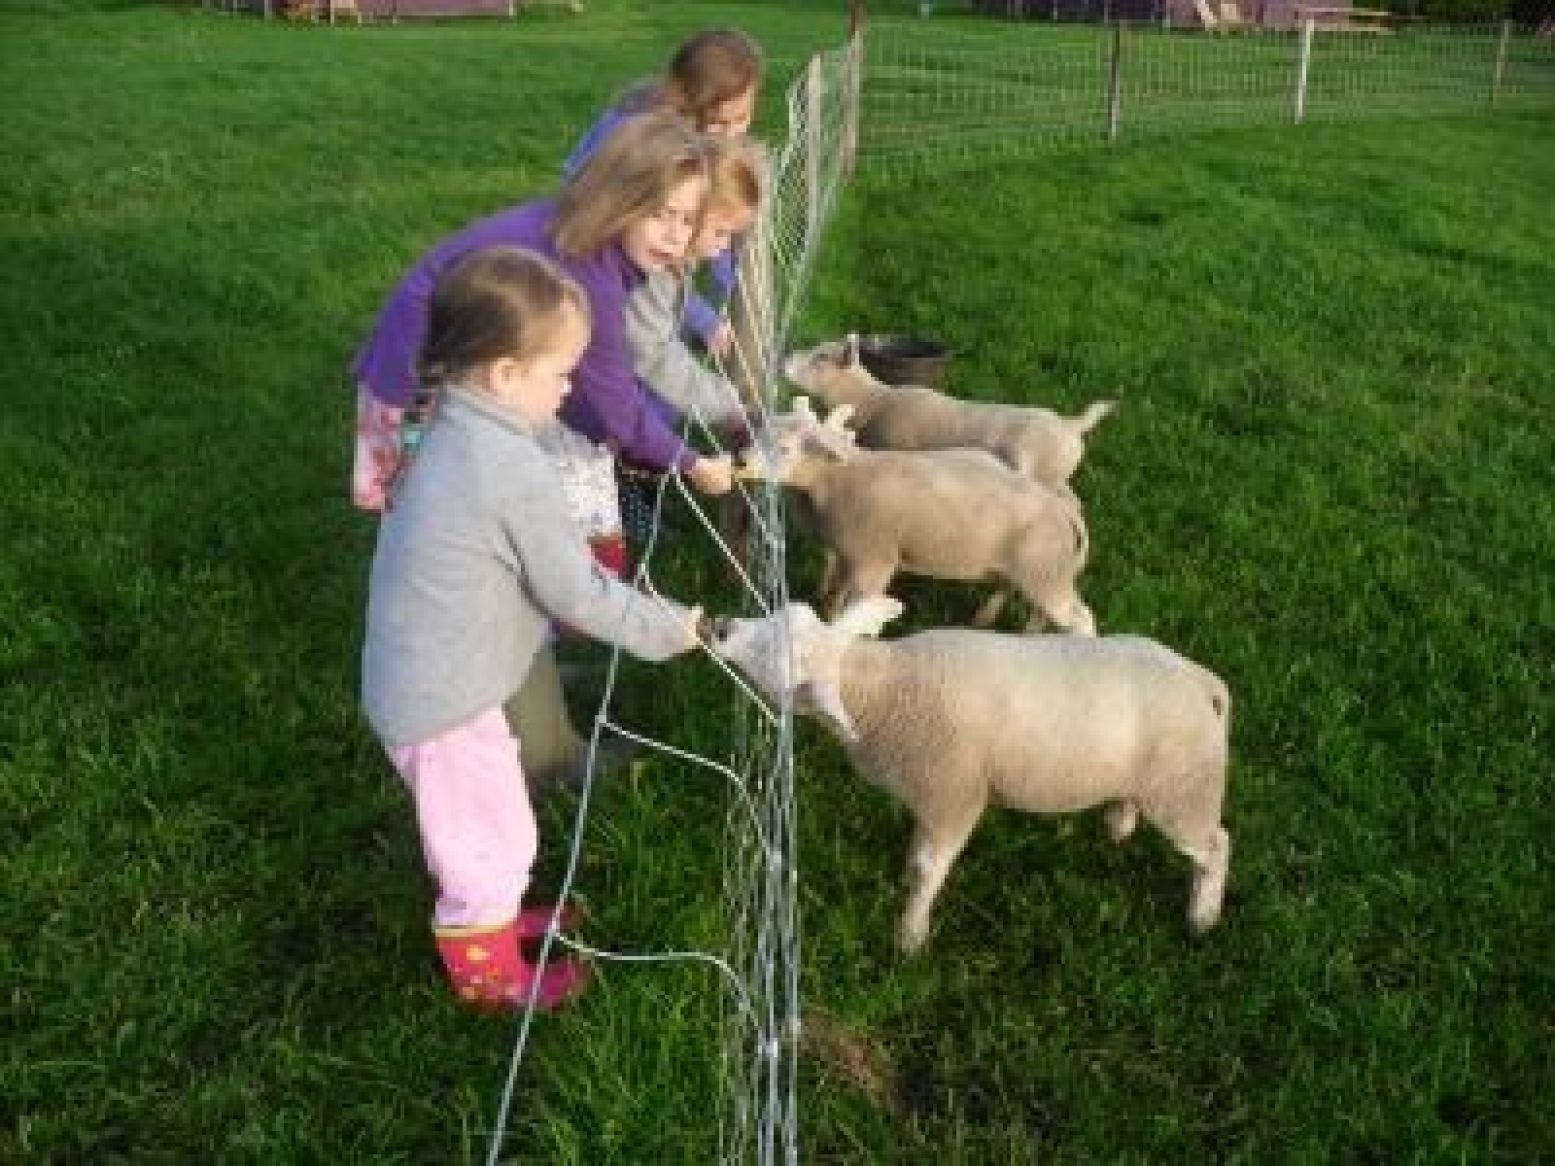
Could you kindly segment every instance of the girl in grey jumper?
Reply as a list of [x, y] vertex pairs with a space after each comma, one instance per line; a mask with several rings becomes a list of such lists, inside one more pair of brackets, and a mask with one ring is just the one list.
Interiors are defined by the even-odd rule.
[[730, 251], [733, 241], [751, 229], [758, 211], [767, 170], [766, 155], [758, 142], [744, 137], [723, 137], [708, 140], [709, 181], [700, 224], [690, 243], [684, 272], [669, 269], [653, 272], [627, 299], [626, 333], [636, 375], [675, 418], [698, 415], [708, 425], [742, 434], [747, 428], [746, 414], [735, 385], [692, 353], [683, 337], [691, 275], [698, 264]]
[[[627, 299], [625, 314], [626, 338], [638, 382], [647, 389], [646, 401], [670, 428], [680, 429], [683, 418], [691, 417], [712, 428], [725, 446], [741, 447], [749, 441], [750, 427], [741, 393], [727, 377], [693, 353], [683, 337], [689, 325], [687, 304], [696, 265], [731, 253], [733, 241], [750, 229], [756, 218], [767, 171], [766, 156], [759, 143], [745, 137], [708, 138], [708, 191], [698, 229], [690, 241], [683, 270], [668, 268], [649, 273]], [[619, 467], [623, 526], [638, 546], [647, 544], [657, 517], [660, 476], [647, 468], [623, 463]], [[738, 359], [732, 343], [709, 355]]]
[[582, 990], [585, 966], [563, 959], [539, 968], [525, 959], [519, 941], [542, 935], [556, 908], [519, 909], [539, 840], [515, 740], [503, 715], [502, 703], [518, 690], [556, 620], [654, 661], [694, 648], [699, 611], [630, 589], [597, 565], [569, 511], [555, 463], [539, 442], [568, 392], [568, 375], [589, 341], [588, 303], [580, 288], [540, 255], [498, 246], [473, 253], [450, 269], [433, 292], [420, 359], [420, 377], [437, 391], [437, 406], [412, 459], [404, 463], [379, 530], [370, 583], [362, 685], [364, 711], [413, 797], [426, 860], [438, 887], [433, 931], [453, 989], [466, 1002], [490, 1008], [553, 1007]]

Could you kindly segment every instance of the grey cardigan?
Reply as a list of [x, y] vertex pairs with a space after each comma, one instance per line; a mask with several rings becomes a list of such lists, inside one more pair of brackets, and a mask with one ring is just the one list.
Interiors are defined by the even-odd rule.
[[650, 660], [668, 659], [691, 646], [688, 609], [644, 594], [622, 583], [594, 562], [582, 533], [569, 516], [558, 471], [538, 442], [536, 428], [489, 397], [451, 386], [419, 444], [415, 459], [381, 522], [371, 573], [362, 670], [362, 701], [368, 721], [387, 745], [405, 745], [429, 740], [501, 704], [519, 688], [554, 619]]
[[737, 389], [722, 375], [700, 362], [679, 336], [687, 291], [684, 280], [670, 271], [650, 273], [628, 296], [625, 318], [627, 340], [636, 376], [683, 417], [698, 413], [712, 424], [745, 420]]

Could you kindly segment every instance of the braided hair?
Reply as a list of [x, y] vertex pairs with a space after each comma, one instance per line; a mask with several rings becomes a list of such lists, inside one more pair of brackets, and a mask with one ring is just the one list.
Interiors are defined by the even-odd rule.
[[401, 424], [401, 459], [389, 488], [390, 501], [408, 474], [426, 430], [434, 423], [447, 386], [464, 381], [479, 368], [504, 357], [526, 358], [553, 348], [571, 310], [589, 320], [588, 300], [581, 288], [551, 261], [528, 249], [510, 246], [493, 246], [472, 251], [446, 270], [438, 280], [429, 303], [426, 330], [416, 362], [418, 386]]

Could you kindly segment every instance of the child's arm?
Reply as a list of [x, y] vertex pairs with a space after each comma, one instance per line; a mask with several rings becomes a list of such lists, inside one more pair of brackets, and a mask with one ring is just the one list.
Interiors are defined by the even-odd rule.
[[699, 458], [652, 408], [638, 383], [625, 333], [625, 292], [618, 301], [594, 303], [594, 325], [590, 341], [572, 375], [572, 390], [560, 409], [560, 417], [570, 427], [597, 442], [610, 445], [621, 457], [659, 472], [673, 467], [688, 473]]
[[[698, 337], [706, 347], [721, 354], [724, 347], [716, 342], [723, 325], [720, 311], [693, 289], [688, 295], [685, 311], [685, 326], [688, 331]], [[708, 268], [720, 301], [726, 301], [732, 293], [736, 278], [736, 264], [733, 247], [708, 260]]]
[[621, 343], [622, 352], [600, 353], [593, 361], [587, 352], [572, 374], [572, 390], [559, 412], [564, 423], [593, 440], [611, 447], [618, 455], [635, 464], [660, 472], [673, 468], [689, 473], [698, 457], [649, 405]]
[[725, 378], [703, 364], [678, 336], [676, 325], [680, 312], [678, 280], [667, 274], [659, 274], [639, 286], [629, 298], [626, 316], [626, 333], [637, 377], [681, 415], [698, 415], [713, 424], [745, 423], [745, 417], [736, 388]]
[[600, 640], [612, 643], [643, 659], [660, 662], [697, 646], [696, 629], [701, 610], [641, 592], [623, 583], [598, 565], [565, 509], [562, 484], [550, 460], [535, 447], [538, 457], [525, 473], [512, 475], [505, 536], [514, 550], [525, 587], [536, 606], [547, 615]]

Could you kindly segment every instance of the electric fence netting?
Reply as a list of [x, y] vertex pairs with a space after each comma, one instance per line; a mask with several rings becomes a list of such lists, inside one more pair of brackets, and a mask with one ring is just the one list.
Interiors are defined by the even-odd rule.
[[[558, 902], [565, 902], [575, 884], [588, 825], [595, 749], [603, 733], [612, 733], [682, 764], [704, 768], [728, 783], [722, 895], [726, 950], [633, 954], [600, 950], [550, 928], [539, 952], [542, 966], [562, 945], [598, 961], [633, 963], [688, 961], [706, 963], [720, 972], [718, 1069], [724, 1096], [718, 1131], [719, 1159], [730, 1162], [795, 1162], [798, 1154], [797, 1087], [800, 940], [797, 909], [792, 707], [772, 705], [709, 652], [728, 680], [732, 747], [727, 762], [701, 756], [617, 723], [613, 699], [621, 656], [614, 653], [609, 667], [590, 742], [589, 775], [580, 794]], [[771, 151], [759, 218], [741, 246], [734, 290], [726, 309], [735, 339], [727, 355], [715, 364], [759, 435], [778, 410], [778, 379], [789, 328], [803, 303], [821, 236], [856, 148], [860, 53], [857, 38], [845, 46], [815, 55], [787, 91], [787, 138]], [[735, 521], [718, 521], [675, 475], [662, 478], [654, 509], [653, 533], [641, 554], [634, 582], [651, 595], [658, 529], [668, 490], [676, 490], [708, 539], [709, 553], [722, 561], [742, 584], [744, 611], [767, 615], [787, 604], [784, 520], [780, 495], [774, 486], [740, 483], [723, 514], [736, 513]], [[520, 1021], [488, 1146], [488, 1166], [499, 1162], [533, 1018], [536, 988]], [[722, 435], [706, 416], [693, 412], [686, 425], [707, 446], [724, 453]]]
[[1507, 24], [1443, 27], [1375, 17], [1365, 28], [1308, 20], [1292, 29], [1259, 28], [1216, 34], [1144, 24], [1062, 25], [1025, 21], [956, 22], [928, 19], [873, 22], [868, 29], [861, 122], [861, 165], [937, 162], [960, 156], [974, 160], [1122, 137], [1213, 128], [1477, 112], [1492, 108], [1549, 108], [1555, 105], [1555, 39]]

